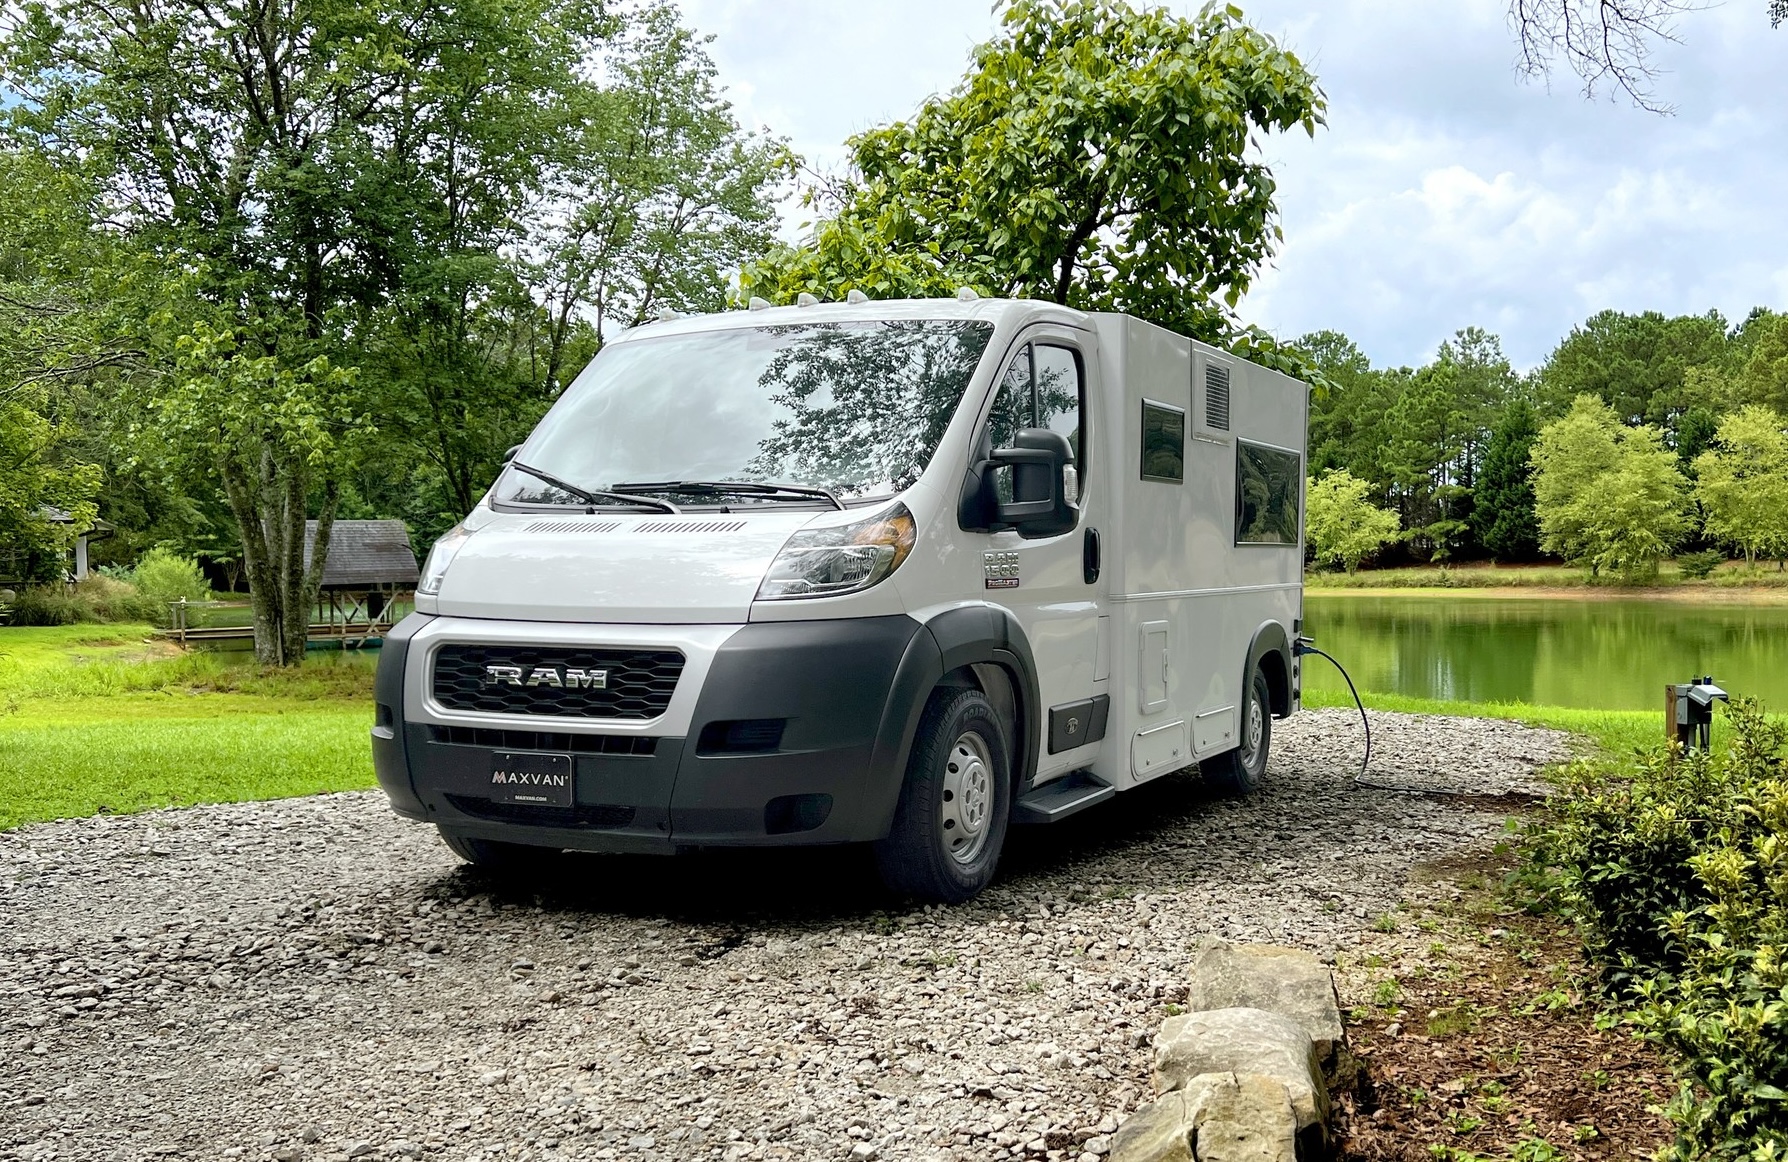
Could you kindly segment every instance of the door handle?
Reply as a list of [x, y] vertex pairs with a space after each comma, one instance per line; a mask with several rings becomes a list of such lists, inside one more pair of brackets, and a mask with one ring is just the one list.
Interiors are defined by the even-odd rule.
[[1089, 527], [1085, 529], [1083, 540], [1083, 578], [1085, 583], [1091, 585], [1099, 579], [1101, 567], [1101, 551], [1100, 536], [1097, 528]]

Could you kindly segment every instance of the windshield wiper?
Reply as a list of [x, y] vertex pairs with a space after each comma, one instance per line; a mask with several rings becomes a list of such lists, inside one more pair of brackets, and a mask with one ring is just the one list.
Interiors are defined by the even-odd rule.
[[617, 483], [615, 488], [635, 492], [666, 492], [690, 495], [716, 495], [727, 494], [757, 496], [784, 496], [822, 499], [842, 511], [847, 507], [829, 490], [817, 487], [766, 482], [685, 480], [677, 481]]
[[591, 506], [617, 501], [631, 504], [648, 506], [658, 510], [680, 515], [682, 510], [667, 500], [646, 496], [634, 495], [621, 491], [598, 489], [585, 489], [562, 480], [542, 470], [515, 460], [509, 460], [509, 466], [533, 476], [558, 489], [571, 495]]

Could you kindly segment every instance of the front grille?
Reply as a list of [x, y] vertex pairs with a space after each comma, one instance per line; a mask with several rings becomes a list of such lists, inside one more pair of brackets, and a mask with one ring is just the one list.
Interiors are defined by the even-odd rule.
[[582, 805], [567, 807], [527, 806], [499, 803], [485, 799], [449, 794], [445, 797], [453, 808], [464, 814], [487, 820], [537, 826], [571, 828], [622, 828], [632, 824], [637, 808], [621, 805]]
[[434, 743], [516, 751], [539, 751], [645, 757], [655, 754], [658, 739], [646, 736], [592, 735], [448, 726], [430, 726], [430, 739]]
[[[581, 718], [648, 719], [660, 716], [668, 705], [685, 660], [681, 652], [669, 651], [450, 644], [438, 648], [434, 660], [433, 688], [435, 699], [448, 708], [471, 711]], [[555, 684], [568, 670], [605, 671], [605, 688]], [[522, 685], [489, 682], [488, 666], [518, 667], [524, 677]], [[537, 670], [549, 671], [551, 676], [533, 685]]]

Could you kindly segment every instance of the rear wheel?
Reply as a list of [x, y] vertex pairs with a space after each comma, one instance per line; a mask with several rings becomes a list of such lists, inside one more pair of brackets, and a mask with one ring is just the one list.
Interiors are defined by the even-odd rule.
[[555, 849], [475, 837], [441, 826], [438, 829], [442, 839], [450, 849], [468, 863], [491, 873], [500, 874], [535, 868], [559, 854]]
[[1260, 788], [1265, 773], [1271, 739], [1271, 709], [1270, 692], [1265, 675], [1256, 667], [1252, 675], [1248, 696], [1242, 709], [1241, 744], [1236, 749], [1202, 763], [1201, 768], [1210, 782], [1228, 794], [1251, 794]]
[[883, 881], [894, 891], [928, 900], [959, 902], [974, 896], [991, 881], [1001, 852], [1010, 816], [1011, 768], [1005, 734], [996, 711], [981, 690], [942, 686], [932, 693], [918, 728], [890, 835], [875, 845], [876, 861]]

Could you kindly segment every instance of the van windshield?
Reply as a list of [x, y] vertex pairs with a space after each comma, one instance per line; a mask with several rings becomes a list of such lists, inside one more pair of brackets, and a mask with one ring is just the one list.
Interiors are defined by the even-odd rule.
[[736, 328], [621, 342], [605, 348], [568, 388], [515, 458], [538, 473], [511, 468], [499, 480], [493, 499], [520, 506], [585, 504], [557, 482], [583, 491], [670, 494], [669, 482], [706, 482], [708, 503], [815, 502], [813, 497], [762, 490], [734, 495], [712, 490], [718, 482], [771, 483], [826, 489], [842, 499], [889, 495], [915, 483], [936, 450], [992, 334], [991, 323], [966, 320], [886, 320]]

